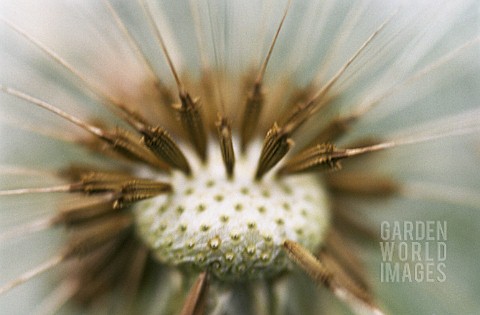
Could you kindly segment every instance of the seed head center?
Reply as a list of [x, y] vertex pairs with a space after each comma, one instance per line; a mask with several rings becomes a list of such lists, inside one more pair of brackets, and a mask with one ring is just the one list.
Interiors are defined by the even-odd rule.
[[[172, 194], [159, 197], [139, 203], [135, 209], [138, 231], [141, 237], [152, 250], [157, 259], [166, 264], [198, 270], [209, 270], [221, 280], [236, 280], [248, 278], [270, 277], [286, 269], [289, 263], [282, 246], [285, 239], [296, 241], [312, 251], [321, 244], [329, 224], [329, 213], [327, 197], [320, 181], [313, 175], [301, 175], [278, 179], [274, 176], [266, 176], [259, 182], [254, 180], [256, 163], [260, 154], [261, 144], [255, 142], [245, 155], [237, 158], [234, 178], [228, 179], [222, 162], [219, 148], [212, 144], [207, 164], [201, 164], [198, 160], [192, 161], [193, 176], [187, 177], [179, 172], [173, 173], [169, 181], [175, 189]], [[189, 159], [193, 159], [194, 154], [189, 154]]]

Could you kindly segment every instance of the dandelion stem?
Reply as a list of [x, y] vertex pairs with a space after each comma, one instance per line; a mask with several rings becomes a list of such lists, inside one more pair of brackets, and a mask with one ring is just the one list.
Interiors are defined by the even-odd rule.
[[339, 161], [344, 159], [378, 151], [394, 148], [400, 146], [422, 143], [453, 136], [463, 135], [480, 131], [480, 126], [478, 122], [479, 117], [474, 117], [469, 121], [464, 121], [467, 125], [460, 128], [449, 130], [439, 133], [432, 132], [431, 134], [427, 134], [407, 137], [363, 147], [347, 149], [339, 149], [329, 144], [320, 144], [305, 150], [299, 153], [286, 162], [284, 166], [278, 171], [278, 175], [283, 175], [314, 171], [336, 170], [340, 169]]
[[0, 287], [0, 295], [1, 295], [22, 284], [47, 271], [52, 268], [56, 266], [65, 260], [65, 257], [62, 255], [56, 255], [50, 259], [34, 268], [26, 272], [20, 276], [13, 280]]
[[329, 256], [325, 255], [323, 257], [326, 262], [320, 261], [301, 245], [291, 240], [286, 240], [284, 243], [284, 248], [287, 252], [290, 258], [300, 267], [317, 283], [322, 284], [326, 287], [338, 298], [346, 303], [355, 310], [366, 310], [374, 314], [383, 314], [371, 301], [369, 295], [364, 291], [355, 287], [344, 278], [337, 273], [334, 274], [331, 269], [333, 266]]
[[200, 315], [204, 313], [209, 284], [208, 277], [208, 272], [202, 272], [197, 278], [190, 291], [186, 299], [182, 309], [180, 313], [182, 315]]
[[0, 85], [0, 90], [5, 93], [26, 101], [32, 104], [36, 105], [61, 117], [67, 120], [104, 141], [110, 145], [115, 150], [130, 158], [141, 160], [153, 166], [164, 169], [165, 167], [148, 149], [141, 144], [139, 138], [125, 130], [117, 127], [114, 132], [108, 132], [89, 124], [86, 122], [74, 116], [69, 114], [58, 108], [44, 101], [20, 91], [6, 86]]
[[157, 40], [160, 45], [170, 69], [178, 87], [180, 93], [185, 90], [182, 82], [174, 65], [165, 43], [165, 42], [158, 26], [153, 16], [150, 6], [147, 1], [143, 0], [138, 0], [145, 13], [150, 24], [151, 25]]
[[108, 10], [109, 11], [118, 27], [124, 35], [128, 43], [132, 50], [140, 61], [144, 64], [146, 69], [152, 76], [155, 80], [155, 85], [159, 88], [161, 93], [167, 89], [161, 82], [155, 72], [154, 68], [141, 49], [138, 43], [132, 35], [114, 8], [109, 0], [103, 0]]
[[66, 192], [70, 192], [71, 190], [71, 185], [62, 185], [58, 186], [47, 187], [31, 188], [25, 188], [6, 190], [0, 190], [0, 196], [20, 195], [27, 194], [45, 193]]
[[205, 131], [205, 127], [201, 115], [198, 100], [193, 100], [185, 88], [174, 65], [159, 28], [153, 17], [148, 1], [140, 0], [139, 1], [154, 31], [156, 38], [160, 45], [176, 83], [178, 88], [179, 96], [181, 103], [174, 106], [174, 109], [179, 113], [183, 127], [187, 132], [194, 146], [202, 161], [206, 161], [207, 155], [207, 137]]
[[248, 143], [254, 135], [258, 125], [259, 120], [264, 104], [263, 81], [266, 70], [274, 48], [291, 4], [291, 0], [289, 0], [279, 25], [277, 29], [267, 54], [261, 66], [256, 79], [248, 95], [244, 110], [244, 113], [240, 129], [241, 147], [242, 152], [245, 152]]
[[36, 46], [41, 50], [48, 56], [71, 73], [79, 80], [97, 97], [104, 102], [107, 103], [103, 103], [110, 106], [113, 105], [113, 108], [120, 106], [120, 102], [116, 100], [112, 97], [103, 91], [85, 76], [77, 70], [69, 63], [67, 61], [41, 42], [31, 36], [26, 32], [17, 26], [10, 22], [0, 17], [1, 20], [6, 24], [13, 30], [24, 37], [30, 42]]
[[301, 125], [316, 112], [318, 111], [329, 102], [322, 102], [322, 100], [335, 84], [351, 65], [380, 33], [388, 24], [392, 20], [396, 13], [393, 14], [387, 19], [369, 36], [352, 56], [348, 59], [331, 79], [316, 93], [310, 98], [310, 100], [299, 109], [300, 113], [296, 113], [292, 118], [288, 120], [287, 124], [291, 126], [292, 131], [296, 130]]
[[39, 220], [16, 226], [0, 233], [0, 243], [8, 239], [16, 238], [17, 237], [36, 232], [44, 230], [49, 228], [53, 225], [55, 220], [55, 216], [50, 216], [48, 217], [39, 219]]
[[285, 20], [287, 16], [289, 9], [291, 5], [291, 0], [288, 0], [288, 2], [283, 15], [271, 43], [267, 54], [262, 64], [256, 79], [255, 82], [260, 84], [263, 80], [264, 76], [266, 72], [267, 66], [272, 54], [274, 48]]
[[16, 97], [38, 106], [47, 110], [71, 122], [85, 130], [99, 137], [104, 137], [105, 133], [99, 128], [92, 126], [78, 118], [65, 112], [58, 108], [44, 101], [39, 99], [20, 91], [13, 88], [2, 85], [0, 85], [0, 90], [5, 93]]
[[[258, 165], [256, 174], [255, 176], [256, 180], [260, 180], [262, 176], [277, 164], [289, 151], [292, 143], [291, 135], [317, 111], [320, 109], [323, 104], [327, 104], [327, 102], [319, 102], [328, 92], [341, 76], [363, 51], [386, 26], [392, 19], [396, 13], [393, 14], [376, 29], [370, 36], [360, 47], [356, 52], [327, 83], [324, 87], [317, 92], [306, 104], [299, 104], [297, 109], [287, 119], [282, 128], [280, 128], [275, 124], [269, 131], [264, 141], [264, 145]], [[339, 164], [329, 162], [331, 168], [336, 168]]]
[[[451, 51], [412, 75], [403, 81], [389, 89], [376, 98], [372, 100], [368, 100], [360, 103], [354, 111], [347, 117], [350, 117], [350, 120], [354, 120], [372, 109], [380, 103], [387, 98], [392, 96], [401, 91], [401, 90], [414, 83], [428, 74], [438, 69], [456, 57], [462, 52], [467, 49], [480, 42], [480, 37], [477, 37], [463, 44], [457, 48]], [[398, 107], [395, 108], [398, 110]]]

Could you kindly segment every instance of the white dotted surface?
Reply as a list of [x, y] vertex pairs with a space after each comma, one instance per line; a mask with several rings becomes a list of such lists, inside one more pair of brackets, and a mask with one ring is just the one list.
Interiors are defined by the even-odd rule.
[[251, 278], [267, 277], [283, 271], [289, 264], [282, 244], [285, 239], [295, 240], [311, 251], [321, 244], [329, 224], [329, 209], [327, 197], [319, 180], [315, 176], [309, 175], [292, 176], [280, 179], [275, 178], [272, 171], [259, 182], [253, 180], [262, 144], [254, 143], [243, 158], [237, 156], [234, 179], [228, 180], [218, 146], [211, 144], [208, 163], [203, 166], [192, 152], [188, 152], [188, 159], [192, 166], [193, 174], [190, 178], [179, 172], [174, 172], [168, 180], [174, 188], [174, 192], [167, 196], [162, 196], [139, 203], [135, 210], [139, 234], [152, 249], [158, 260], [167, 264], [202, 270], [208, 269], [221, 280], [238, 280], [246, 277]]

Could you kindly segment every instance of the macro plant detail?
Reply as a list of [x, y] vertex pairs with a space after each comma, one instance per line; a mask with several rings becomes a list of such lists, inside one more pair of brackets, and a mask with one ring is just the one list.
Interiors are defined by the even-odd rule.
[[[379, 241], [369, 208], [388, 208], [389, 203], [403, 199], [478, 209], [478, 150], [466, 158], [465, 147], [479, 145], [477, 137], [480, 129], [479, 85], [479, 6], [473, 1], [446, 2], [372, 1], [184, 1], [174, 2], [142, 0], [135, 2], [103, 0], [82, 2], [2, 3], [1, 26], [6, 45], [1, 52], [5, 70], [0, 79], [2, 118], [2, 183], [0, 198], [11, 214], [2, 214], [1, 253], [7, 271], [20, 258], [28, 268], [0, 277], [0, 300], [30, 285], [48, 288], [33, 310], [38, 314], [70, 313], [241, 314], [311, 314], [339, 312], [362, 314], [385, 314], [396, 302], [379, 297], [362, 249]], [[435, 175], [447, 164], [448, 178], [465, 177], [464, 190], [451, 186], [411, 180], [408, 176], [425, 160], [425, 170]], [[30, 245], [8, 259], [11, 244], [22, 241]], [[45, 242], [46, 254], [33, 265], [29, 259]], [[408, 165], [404, 176], [391, 176], [388, 167]], [[457, 147], [459, 166], [446, 159]], [[437, 143], [443, 151], [417, 149]], [[38, 6], [49, 9], [38, 15]], [[30, 300], [28, 293], [17, 298]]]

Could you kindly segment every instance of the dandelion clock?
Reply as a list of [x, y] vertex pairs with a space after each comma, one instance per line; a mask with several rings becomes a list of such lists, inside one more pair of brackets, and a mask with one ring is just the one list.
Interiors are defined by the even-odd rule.
[[0, 131], [0, 314], [475, 314], [480, 308], [477, 296], [480, 280], [477, 270], [480, 214], [480, 7], [478, 1], [214, 1], [111, 0], [93, 1], [0, 1]]

